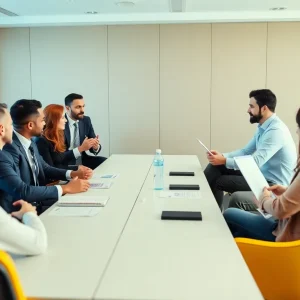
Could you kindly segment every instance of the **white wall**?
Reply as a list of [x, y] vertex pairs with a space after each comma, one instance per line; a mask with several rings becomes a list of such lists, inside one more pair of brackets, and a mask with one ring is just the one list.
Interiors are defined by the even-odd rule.
[[108, 28], [109, 90], [109, 103], [110, 137], [111, 153], [133, 153], [131, 154], [153, 153], [159, 146], [159, 25], [151, 25], [149, 26], [112, 26]]
[[295, 113], [300, 105], [298, 94], [300, 59], [300, 23], [237, 23], [233, 24], [202, 24], [69, 27], [0, 29], [0, 100], [11, 104], [18, 99], [34, 97], [46, 105], [52, 103], [63, 103], [64, 97], [71, 92], [81, 93], [85, 97], [87, 114], [91, 116], [95, 130], [100, 136], [103, 147], [102, 154], [107, 156], [114, 153], [153, 153], [156, 147], [161, 147], [164, 154], [197, 154], [204, 165], [206, 164], [205, 154], [194, 138], [199, 137], [210, 147], [223, 151], [229, 151], [246, 143], [255, 130], [255, 125], [250, 125], [247, 113], [249, 92], [253, 89], [269, 87], [278, 95], [278, 113], [288, 125], [293, 134], [296, 128]]
[[30, 47], [29, 36], [30, 30], [27, 28], [18, 28], [16, 29], [0, 29], [0, 101], [10, 104], [18, 99], [31, 97], [31, 84]]

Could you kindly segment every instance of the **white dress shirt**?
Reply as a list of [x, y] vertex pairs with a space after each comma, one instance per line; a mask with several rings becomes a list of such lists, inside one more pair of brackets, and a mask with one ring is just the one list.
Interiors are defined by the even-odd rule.
[[[23, 147], [25, 151], [31, 168], [35, 183], [37, 182], [36, 177], [34, 170], [34, 164], [32, 156], [30, 152], [29, 148], [32, 142], [31, 140], [26, 138], [20, 134], [18, 132], [14, 131], [19, 140]], [[58, 195], [58, 199], [61, 198], [61, 197], [63, 193], [62, 187], [59, 185], [55, 185], [56, 189], [57, 187]], [[66, 170], [66, 177], [69, 181], [71, 178], [71, 174], [72, 170], [68, 170], [67, 172]]]
[[75, 129], [74, 124], [77, 123], [78, 129], [78, 133], [80, 137], [79, 126], [79, 120], [75, 121], [68, 116], [68, 114], [66, 114], [68, 121], [70, 132], [70, 146], [68, 150], [73, 150], [73, 153], [75, 157], [75, 159], [79, 158], [81, 155], [80, 151], [79, 151], [78, 147], [73, 149], [72, 146], [74, 143], [75, 135], [74, 137]]
[[35, 164], [34, 162], [31, 154], [29, 148], [31, 145], [31, 140], [29, 140], [15, 131], [15, 135], [16, 134], [24, 149], [26, 153], [32, 172], [35, 183], [36, 185], [37, 181], [35, 170]]
[[24, 214], [22, 220], [23, 224], [8, 214], [0, 207], [0, 249], [9, 252], [13, 254], [32, 255], [37, 255], [45, 252], [47, 248], [47, 234], [44, 225], [36, 214], [32, 212], [28, 212]]

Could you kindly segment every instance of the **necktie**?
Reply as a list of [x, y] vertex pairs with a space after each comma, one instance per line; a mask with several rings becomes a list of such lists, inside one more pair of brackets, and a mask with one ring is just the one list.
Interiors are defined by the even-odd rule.
[[[79, 133], [78, 122], [76, 122], [73, 124], [74, 128], [74, 134], [73, 143], [72, 147], [73, 149], [79, 147], [80, 145], [80, 140]], [[82, 160], [81, 156], [76, 159], [76, 165], [80, 165], [82, 164]]]
[[33, 164], [33, 170], [35, 178], [35, 185], [38, 186], [39, 184], [38, 178], [39, 172], [39, 167], [37, 159], [33, 148], [32, 143], [29, 148], [30, 153], [32, 158]]

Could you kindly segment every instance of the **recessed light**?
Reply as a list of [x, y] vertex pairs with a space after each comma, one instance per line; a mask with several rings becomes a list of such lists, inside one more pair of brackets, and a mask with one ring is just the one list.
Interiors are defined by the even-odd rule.
[[98, 12], [96, 11], [88, 11], [84, 13], [88, 14], [98, 14]]
[[136, 1], [130, 0], [122, 0], [115, 2], [116, 5], [122, 7], [133, 7], [136, 3]]
[[274, 8], [270, 8], [270, 10], [275, 11], [282, 11], [287, 9], [287, 7], [272, 7]]

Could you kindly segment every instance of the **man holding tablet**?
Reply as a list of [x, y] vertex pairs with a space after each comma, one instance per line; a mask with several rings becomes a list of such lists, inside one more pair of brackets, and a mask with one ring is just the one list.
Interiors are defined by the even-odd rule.
[[[233, 193], [239, 191], [250, 191], [250, 188], [234, 160], [235, 157], [251, 155], [270, 185], [279, 184], [288, 186], [293, 175], [297, 158], [295, 144], [288, 128], [275, 114], [276, 101], [276, 97], [269, 89], [263, 89], [250, 92], [249, 97], [250, 99], [248, 112], [250, 116], [250, 124], [258, 123], [257, 131], [253, 137], [246, 146], [242, 149], [227, 153], [222, 154], [218, 151], [212, 150], [207, 155], [209, 163], [204, 172], [213, 193], [220, 208], [222, 207], [224, 192]], [[233, 206], [243, 208], [246, 210], [255, 210], [255, 206], [251, 201], [251, 197], [246, 197], [249, 205], [241, 206], [237, 203]]]

